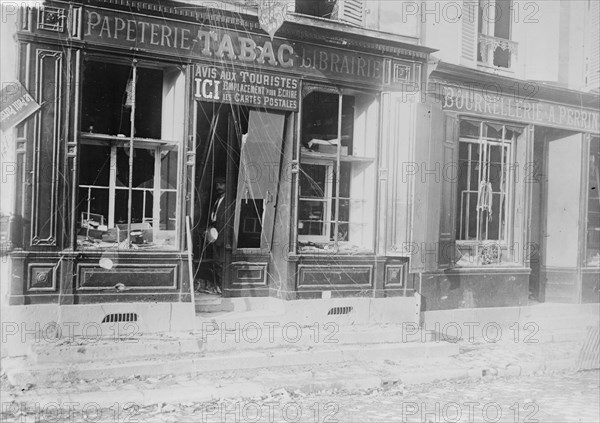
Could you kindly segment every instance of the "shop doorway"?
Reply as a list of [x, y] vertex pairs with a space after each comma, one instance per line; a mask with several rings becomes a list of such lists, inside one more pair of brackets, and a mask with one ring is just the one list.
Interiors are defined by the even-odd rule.
[[[222, 207], [225, 224], [218, 235], [224, 243], [224, 247], [231, 245], [237, 182], [239, 170], [240, 148], [243, 135], [247, 133], [249, 110], [245, 107], [221, 103], [203, 102], [197, 101], [196, 106], [196, 159], [194, 221], [192, 234], [194, 246], [195, 282], [197, 290], [203, 291], [210, 290], [218, 284], [218, 276], [215, 272], [215, 252], [205, 234], [211, 222], [211, 211], [219, 197], [216, 187], [217, 180], [224, 180], [225, 192]], [[229, 260], [230, 248], [224, 248], [225, 256], [221, 258], [226, 264]]]
[[[283, 143], [284, 137], [291, 138], [292, 130], [291, 114], [281, 111], [258, 109], [224, 103], [198, 102], [196, 104], [196, 149], [195, 206], [193, 231], [195, 274], [196, 287], [212, 287], [219, 284], [224, 294], [237, 290], [247, 291], [257, 287], [265, 289], [268, 283], [266, 275], [272, 246], [277, 198], [279, 190]], [[217, 202], [225, 223], [218, 230], [218, 241], [212, 242], [206, 231], [212, 227]], [[255, 282], [248, 276], [252, 271], [239, 264], [256, 260], [265, 264]], [[224, 181], [225, 193], [221, 202], [217, 186], [217, 181]], [[222, 249], [218, 251], [214, 248], [220, 241]]]
[[531, 299], [543, 302], [577, 302], [580, 294], [580, 285], [578, 270], [580, 244], [579, 223], [580, 217], [581, 161], [583, 144], [583, 134], [557, 129], [537, 127], [535, 132], [532, 163], [524, 169], [524, 176], [531, 184], [532, 203], [528, 258], [531, 270], [529, 287]]

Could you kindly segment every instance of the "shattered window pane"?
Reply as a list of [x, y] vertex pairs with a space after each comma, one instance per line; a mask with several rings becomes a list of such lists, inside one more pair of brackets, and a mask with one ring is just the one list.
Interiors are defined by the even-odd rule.
[[[460, 125], [460, 133], [457, 186], [458, 190], [456, 222], [456, 237], [461, 258], [457, 264], [465, 266], [513, 263], [515, 259], [509, 256], [508, 242], [511, 236], [508, 224], [512, 216], [511, 201], [514, 195], [514, 184], [512, 171], [514, 163], [514, 151], [518, 136], [522, 133], [521, 129], [494, 122], [475, 122], [463, 120]], [[479, 128], [482, 128], [481, 136], [477, 137]], [[507, 134], [513, 137], [507, 140]]]
[[[83, 68], [82, 107], [79, 158], [79, 182], [77, 210], [78, 220], [78, 247], [86, 248], [175, 248], [177, 239], [178, 181], [178, 150], [183, 134], [177, 128], [183, 128], [183, 94], [164, 96], [182, 87], [183, 73], [172, 67], [155, 67], [149, 68], [90, 59], [85, 61]], [[164, 129], [168, 140], [161, 140]]]
[[355, 92], [339, 93], [315, 90], [307, 94], [303, 100], [301, 150], [297, 231], [299, 252], [333, 251], [341, 253], [369, 252], [373, 247], [373, 229], [375, 166], [375, 154], [377, 147], [377, 140], [373, 130], [377, 124], [377, 99], [369, 94]]

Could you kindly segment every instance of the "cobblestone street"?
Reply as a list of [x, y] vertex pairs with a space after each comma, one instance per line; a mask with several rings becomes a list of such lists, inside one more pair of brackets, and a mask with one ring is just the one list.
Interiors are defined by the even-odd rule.
[[90, 404], [81, 412], [70, 414], [63, 409], [60, 413], [48, 407], [41, 413], [31, 406], [27, 409], [20, 409], [3, 407], [2, 422], [59, 421], [120, 422], [343, 422], [501, 422], [600, 422], [600, 371], [574, 372], [570, 371], [511, 378], [502, 378], [491, 376], [476, 380], [447, 381], [406, 387], [395, 385], [374, 391], [360, 392], [322, 392], [318, 394], [308, 395], [281, 390], [272, 392], [268, 398], [229, 400], [207, 403], [155, 404], [144, 407], [128, 404], [116, 404], [109, 409], [99, 410]]
[[[578, 373], [568, 372], [513, 378], [486, 378], [479, 380], [448, 381], [415, 386], [403, 391], [391, 391], [360, 397], [356, 396], [336, 397], [316, 397], [306, 398], [301, 402], [307, 406], [313, 402], [324, 405], [329, 399], [336, 410], [336, 419], [340, 422], [543, 422], [599, 422], [600, 416], [599, 371]], [[326, 421], [322, 413], [320, 421]]]
[[583, 422], [600, 422], [600, 371], [579, 373], [567, 372], [516, 378], [486, 378], [479, 380], [448, 381], [414, 386], [408, 388], [392, 387], [388, 390], [370, 392], [363, 395], [349, 395], [326, 393], [318, 395], [287, 397], [283, 392], [280, 398], [275, 397], [267, 401], [225, 402], [218, 404], [188, 406], [166, 410], [151, 417], [158, 411], [157, 407], [140, 410], [138, 417], [140, 421], [158, 421], [164, 419], [169, 421], [246, 422], [258, 421], [263, 422], [408, 422]]

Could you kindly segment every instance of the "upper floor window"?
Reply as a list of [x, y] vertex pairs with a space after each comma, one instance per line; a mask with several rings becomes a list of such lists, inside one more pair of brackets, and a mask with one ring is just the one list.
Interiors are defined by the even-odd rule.
[[489, 66], [505, 68], [512, 68], [517, 54], [517, 44], [511, 40], [512, 25], [512, 0], [479, 0], [478, 14], [478, 61]]
[[359, 26], [363, 26], [364, 22], [365, 9], [364, 0], [295, 0], [295, 12], [301, 14], [335, 20]]
[[156, 248], [176, 248], [178, 220], [179, 150], [183, 135], [184, 122], [183, 103], [184, 73], [177, 67], [151, 63], [112, 63], [98, 58], [84, 61], [82, 80], [81, 131], [80, 135], [77, 214], [78, 220], [78, 247], [83, 248], [125, 248], [135, 243], [137, 247]]

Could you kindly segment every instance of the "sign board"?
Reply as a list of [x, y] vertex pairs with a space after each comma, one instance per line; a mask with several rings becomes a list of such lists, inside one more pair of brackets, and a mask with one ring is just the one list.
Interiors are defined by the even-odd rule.
[[40, 106], [19, 82], [11, 82], [4, 85], [0, 93], [0, 130], [5, 131], [15, 126], [24, 120], [40, 108]]
[[[391, 86], [408, 82], [419, 82], [419, 73], [412, 69], [419, 63], [411, 61], [402, 61], [364, 52], [353, 51], [348, 48], [337, 48], [276, 38], [250, 32], [212, 26], [102, 9], [87, 8], [84, 15], [83, 36], [84, 41], [98, 45], [164, 53], [184, 60], [203, 61], [222, 66], [258, 69], [276, 72], [282, 70], [289, 74], [304, 75], [378, 87]], [[346, 40], [339, 40], [341, 45], [345, 45]], [[420, 58], [427, 56], [423, 53], [419, 53]], [[412, 73], [403, 73], [410, 69]]]
[[448, 110], [479, 115], [483, 115], [552, 127], [575, 130], [575, 131], [596, 133], [600, 132], [600, 112], [596, 110], [561, 105], [529, 99], [525, 99], [492, 93], [488, 93], [473, 89], [464, 89], [460, 87], [443, 86], [442, 106], [444, 110]]
[[289, 111], [297, 111], [300, 97], [300, 84], [298, 78], [272, 74], [264, 71], [245, 68], [239, 68], [231, 69], [219, 66], [196, 64], [194, 74], [193, 93], [197, 100], [213, 102], [222, 102], [253, 107], [268, 108]]

